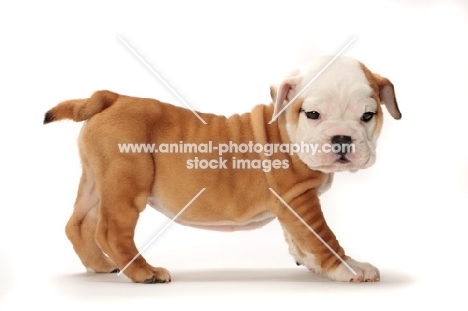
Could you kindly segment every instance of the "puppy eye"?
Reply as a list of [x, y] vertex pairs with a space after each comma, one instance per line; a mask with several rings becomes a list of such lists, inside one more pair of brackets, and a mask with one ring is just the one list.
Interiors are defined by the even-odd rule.
[[368, 122], [372, 119], [375, 114], [374, 112], [366, 112], [361, 116], [361, 120], [364, 122]]
[[320, 118], [320, 113], [316, 111], [306, 111], [302, 109], [301, 108], [301, 112], [305, 112], [306, 115], [308, 119], [316, 120]]

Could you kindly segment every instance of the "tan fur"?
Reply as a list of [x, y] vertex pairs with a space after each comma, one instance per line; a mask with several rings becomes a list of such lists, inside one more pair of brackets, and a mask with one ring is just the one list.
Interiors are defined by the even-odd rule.
[[[364, 64], [360, 63], [361, 68], [363, 71], [369, 83], [373, 90], [374, 95], [372, 96], [377, 103], [385, 105], [392, 116], [396, 119], [401, 119], [401, 114], [395, 97], [393, 97], [393, 100], [388, 102], [384, 102], [382, 98], [381, 93], [382, 88], [386, 86], [390, 87], [394, 94], [394, 87], [390, 80], [379, 75], [371, 72]], [[381, 130], [383, 122], [383, 118], [381, 108], [379, 104], [378, 108], [378, 112], [376, 116], [377, 120], [377, 129], [376, 131], [378, 135]]]
[[[187, 169], [186, 163], [197, 156], [204, 159], [218, 159], [218, 152], [193, 154], [179, 153], [121, 153], [117, 145], [122, 143], [149, 144], [177, 143], [181, 142], [201, 144], [211, 141], [214, 146], [231, 141], [239, 144], [251, 141], [262, 144], [273, 143], [290, 143], [286, 129], [286, 122], [296, 123], [303, 99], [299, 99], [290, 106], [292, 113], [280, 115], [276, 121], [269, 125], [274, 109], [274, 104], [257, 106], [249, 113], [228, 117], [199, 113], [208, 125], [203, 124], [191, 111], [152, 99], [124, 96], [108, 91], [98, 91], [89, 98], [65, 101], [46, 113], [44, 123], [65, 119], [85, 122], [78, 141], [83, 170], [73, 213], [66, 227], [66, 233], [82, 262], [92, 272], [114, 272], [124, 268], [138, 252], [133, 239], [139, 213], [144, 210], [150, 198], [156, 198], [158, 203], [174, 216], [203, 188], [207, 188], [180, 216], [178, 221], [182, 223], [215, 223], [225, 221], [241, 223], [251, 220], [265, 212], [271, 212], [277, 217], [300, 256], [314, 253], [316, 262], [324, 275], [342, 263], [270, 192], [269, 187], [279, 194], [342, 259], [348, 258], [327, 224], [322, 213], [317, 191], [329, 178], [323, 173], [309, 169], [296, 155], [273, 153], [271, 160], [289, 161], [288, 169], [272, 169], [269, 173], [258, 169], [232, 169], [231, 158], [267, 160], [265, 154], [249, 153], [232, 153], [223, 155], [223, 159], [229, 159], [226, 169]], [[140, 255], [124, 272], [132, 281], [145, 283], [168, 282], [172, 279], [166, 269], [150, 266]], [[377, 90], [378, 81], [371, 80], [371, 85]], [[275, 91], [272, 87], [273, 99]]]
[[[76, 111], [88, 111], [102, 98], [116, 97], [104, 112], [95, 114], [85, 125], [79, 139], [80, 150], [83, 166], [83, 173], [73, 215], [67, 226], [67, 233], [84, 265], [98, 272], [108, 272], [125, 266], [138, 252], [133, 241], [133, 234], [138, 215], [146, 206], [146, 199], [152, 191], [158, 192], [161, 202], [175, 214], [203, 188], [207, 190], [179, 217], [184, 220], [211, 221], [229, 220], [244, 221], [266, 211], [272, 211], [296, 240], [300, 248], [319, 255], [321, 262], [331, 268], [340, 263], [295, 217], [267, 188], [272, 188], [292, 207], [340, 254], [344, 254], [333, 234], [325, 223], [315, 189], [322, 183], [323, 173], [308, 169], [297, 157], [282, 153], [273, 155], [272, 159], [290, 160], [290, 168], [286, 170], [280, 169], [265, 173], [261, 170], [232, 170], [228, 164], [228, 170], [190, 170], [186, 168], [186, 159], [194, 158], [194, 154], [154, 154], [119, 153], [118, 143], [156, 143], [183, 142], [205, 143], [204, 137], [210, 137], [214, 144], [230, 141], [240, 143], [252, 140], [263, 144], [288, 142], [282, 117], [271, 125], [266, 125], [272, 116], [273, 106], [258, 106], [250, 113], [227, 118], [208, 114], [200, 114], [209, 125], [202, 124], [190, 111], [153, 100], [123, 96], [105, 91], [95, 93], [89, 100], [66, 101], [47, 113], [61, 119], [76, 118]], [[148, 265], [140, 256], [124, 273], [135, 282], [166, 281], [167, 277], [160, 278], [161, 272]], [[265, 158], [265, 155], [237, 153], [223, 156], [229, 158], [246, 159]], [[85, 202], [83, 192], [96, 192], [100, 200], [93, 202]], [[218, 158], [217, 154], [198, 154], [205, 159]], [[92, 218], [91, 213], [99, 213], [97, 218]], [[110, 261], [100, 250], [109, 255]], [[92, 239], [95, 231], [96, 242]]]

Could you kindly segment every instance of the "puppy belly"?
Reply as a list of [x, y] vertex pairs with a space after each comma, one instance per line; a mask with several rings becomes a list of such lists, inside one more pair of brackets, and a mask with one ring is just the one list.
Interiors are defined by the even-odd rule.
[[[201, 229], [219, 231], [240, 231], [257, 229], [262, 227], [274, 220], [276, 217], [272, 212], [263, 212], [250, 219], [242, 221], [224, 220], [218, 220], [196, 221], [185, 219], [182, 213], [175, 221], [175, 222], [182, 225]], [[158, 199], [151, 196], [148, 200], [148, 205], [160, 212], [169, 218], [174, 218], [176, 214], [160, 203]]]

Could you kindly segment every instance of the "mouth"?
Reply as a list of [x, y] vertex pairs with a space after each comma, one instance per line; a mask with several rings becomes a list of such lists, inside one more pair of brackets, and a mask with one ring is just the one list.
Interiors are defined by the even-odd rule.
[[352, 162], [348, 159], [347, 159], [345, 155], [341, 155], [336, 161], [335, 159], [335, 163], [344, 164], [345, 164]]

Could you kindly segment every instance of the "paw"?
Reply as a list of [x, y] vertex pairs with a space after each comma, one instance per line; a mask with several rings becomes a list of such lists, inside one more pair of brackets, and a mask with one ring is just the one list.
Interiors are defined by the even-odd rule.
[[152, 276], [149, 277], [144, 280], [144, 283], [148, 284], [159, 283], [168, 283], [171, 281], [171, 277], [167, 269], [161, 268], [152, 268]]
[[[167, 283], [171, 282], [171, 277], [168, 270], [164, 268], [158, 267], [153, 267], [148, 265], [146, 267], [137, 271], [130, 271], [133, 273], [126, 275], [131, 278], [133, 282], [140, 283], [150, 284], [159, 283]], [[123, 271], [126, 272], [131, 272], [129, 271]]]
[[106, 260], [100, 261], [94, 261], [90, 263], [88, 264], [90, 265], [85, 265], [87, 272], [92, 273], [118, 273], [120, 270], [116, 267], [114, 263], [107, 258], [104, 259]]
[[90, 273], [117, 273], [121, 271], [117, 268], [113, 268], [99, 271], [97, 271], [95, 269], [88, 267], [86, 267], [86, 271]]
[[[338, 267], [324, 274], [333, 280], [345, 282], [353, 282], [357, 283], [364, 282], [376, 282], [380, 281], [380, 274], [379, 270], [370, 264], [366, 263], [359, 262], [355, 260], [349, 257], [345, 261], [351, 269], [342, 263]], [[350, 269], [354, 270], [355, 274]]]

